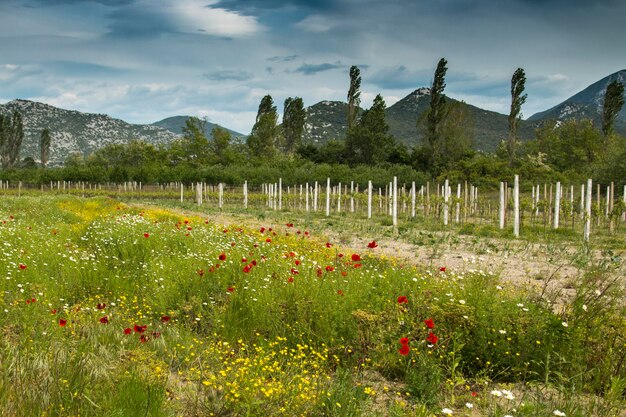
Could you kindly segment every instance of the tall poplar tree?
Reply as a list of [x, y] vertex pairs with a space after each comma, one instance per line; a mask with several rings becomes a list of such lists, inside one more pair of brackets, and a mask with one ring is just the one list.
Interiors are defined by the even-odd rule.
[[347, 96], [348, 104], [347, 125], [348, 131], [356, 125], [356, 121], [358, 114], [358, 110], [360, 103], [360, 90], [361, 80], [360, 71], [357, 66], [353, 65], [350, 69], [350, 84]]
[[511, 102], [510, 113], [508, 117], [509, 127], [509, 133], [506, 147], [509, 166], [512, 166], [515, 158], [515, 153], [517, 145], [516, 133], [518, 124], [521, 119], [521, 107], [525, 102], [528, 94], [523, 94], [525, 87], [526, 78], [524, 70], [522, 68], [518, 68], [513, 74], [511, 81]]
[[624, 104], [624, 85], [620, 82], [614, 79], [607, 87], [605, 94], [602, 117], [602, 131], [605, 137], [610, 136], [613, 132], [615, 119]]
[[41, 133], [39, 142], [41, 157], [41, 165], [45, 168], [47, 164], [49, 158], [49, 154], [51, 142], [51, 137], [49, 128], [45, 128]]
[[252, 131], [247, 140], [247, 144], [251, 152], [255, 156], [270, 158], [274, 156], [279, 138], [279, 133], [277, 125], [278, 116], [276, 107], [271, 96], [266, 94], [261, 101], [258, 110], [255, 124], [252, 129]]
[[293, 98], [289, 97], [284, 102], [283, 122], [282, 125], [285, 142], [285, 148], [288, 153], [294, 152], [301, 142], [306, 116], [302, 98], [298, 97]]
[[447, 70], [447, 59], [441, 58], [436, 68], [430, 92], [431, 101], [426, 118], [426, 144], [429, 154], [429, 159], [428, 164], [430, 169], [436, 173], [442, 157], [439, 144], [441, 140], [440, 130], [446, 115], [446, 99], [444, 93], [445, 85], [445, 77]]

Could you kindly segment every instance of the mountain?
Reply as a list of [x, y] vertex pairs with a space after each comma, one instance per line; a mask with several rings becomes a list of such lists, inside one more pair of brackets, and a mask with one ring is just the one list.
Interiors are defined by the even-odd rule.
[[[347, 129], [347, 114], [348, 104], [340, 101], [322, 101], [305, 109], [306, 113], [306, 119], [302, 142], [320, 144], [333, 139], [344, 139]], [[359, 108], [359, 113], [363, 110]]]
[[[532, 122], [539, 122], [550, 119], [555, 119], [561, 121], [572, 119], [579, 119], [588, 118], [593, 120], [595, 126], [601, 127], [601, 122], [605, 92], [609, 83], [615, 80], [617, 80], [626, 86], [626, 70], [621, 70], [606, 77], [592, 84], [583, 90], [559, 104], [545, 111], [534, 114], [528, 120]], [[622, 135], [626, 135], [626, 106], [624, 106], [618, 114], [616, 118], [615, 127], [616, 132]]]
[[9, 115], [16, 109], [22, 114], [25, 134], [19, 158], [31, 157], [38, 162], [40, 157], [39, 140], [41, 132], [45, 127], [51, 130], [50, 165], [60, 165], [71, 153], [79, 153], [86, 155], [108, 144], [125, 143], [133, 139], [137, 139], [154, 144], [167, 144], [177, 137], [175, 133], [157, 126], [132, 124], [101, 114], [93, 114], [61, 109], [46, 104], [25, 100], [15, 100], [0, 106], [0, 114]]
[[[404, 144], [411, 146], [421, 143], [422, 137], [417, 128], [417, 121], [428, 109], [430, 105], [430, 88], [421, 88], [414, 91], [390, 107], [386, 111], [386, 119], [389, 126], [389, 132]], [[340, 139], [344, 137], [347, 128], [346, 123], [347, 103], [336, 101], [323, 101], [307, 108], [307, 117], [303, 142], [322, 143], [330, 139]], [[508, 116], [466, 104], [471, 120], [474, 125], [475, 140], [474, 148], [487, 152], [495, 151], [500, 141], [508, 136]], [[534, 138], [534, 125], [523, 120], [518, 127], [518, 135], [521, 140], [528, 140]], [[450, 102], [458, 102], [452, 98], [447, 97]]]
[[[167, 130], [178, 135], [182, 135], [185, 124], [187, 120], [190, 116], [173, 116], [151, 124], [153, 125]], [[208, 138], [212, 138], [212, 131], [214, 127], [220, 127], [224, 129], [229, 132], [234, 139], [242, 140], [246, 135], [240, 133], [229, 129], [219, 125], [207, 121], [205, 125], [205, 134]]]

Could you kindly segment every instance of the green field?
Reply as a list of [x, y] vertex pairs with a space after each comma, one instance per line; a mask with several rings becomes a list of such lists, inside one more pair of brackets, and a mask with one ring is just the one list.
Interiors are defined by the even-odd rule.
[[[356, 234], [357, 222], [285, 220], [289, 215], [260, 212], [253, 222], [241, 215], [224, 228], [224, 214], [183, 212], [173, 204], [128, 203], [104, 197], [85, 199], [69, 196], [4, 196], [0, 201], [0, 289], [2, 293], [0, 309], [0, 416], [435, 416], [624, 416], [626, 388], [626, 310], [624, 300], [623, 260], [617, 250], [602, 258], [592, 257], [573, 284], [575, 295], [561, 302], [558, 309], [534, 290], [502, 282], [496, 271], [456, 269], [446, 265], [425, 267], [383, 255], [376, 245], [342, 245], [341, 235]], [[389, 225], [357, 230], [368, 243], [379, 240]]]

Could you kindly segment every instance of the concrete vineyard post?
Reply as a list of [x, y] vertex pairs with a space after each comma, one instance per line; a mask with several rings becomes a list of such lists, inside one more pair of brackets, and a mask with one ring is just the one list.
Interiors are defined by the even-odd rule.
[[412, 182], [411, 193], [411, 218], [415, 218], [416, 214], [416, 186], [415, 181]]
[[499, 227], [501, 230], [504, 229], [505, 223], [505, 199], [504, 186], [504, 182], [500, 182], [499, 201]]
[[520, 227], [520, 210], [519, 187], [519, 175], [515, 175], [514, 180], [514, 233], [515, 237], [519, 237]]
[[446, 226], [448, 225], [449, 207], [449, 193], [448, 191], [449, 181], [447, 178], [444, 183], [443, 195], [444, 199], [443, 216], [444, 225]]
[[330, 215], [330, 199], [331, 189], [330, 182], [330, 178], [327, 178], [326, 197], [326, 211], [325, 213], [327, 217]]
[[370, 180], [368, 180], [368, 209], [367, 213], [368, 219], [371, 219], [372, 213], [372, 190], [373, 192], [372, 185], [372, 181]]
[[393, 226], [396, 227], [398, 226], [398, 177], [393, 177], [393, 206], [392, 213], [393, 211], [392, 218]]
[[561, 191], [561, 186], [560, 182], [557, 181], [555, 189], [554, 212], [554, 217], [553, 215], [554, 221], [553, 228], [558, 230], [559, 224], [560, 209]]
[[584, 237], [584, 241], [588, 242], [590, 237], [591, 215], [592, 188], [592, 179], [588, 179], [587, 182], [586, 196], [585, 207], [585, 216]]

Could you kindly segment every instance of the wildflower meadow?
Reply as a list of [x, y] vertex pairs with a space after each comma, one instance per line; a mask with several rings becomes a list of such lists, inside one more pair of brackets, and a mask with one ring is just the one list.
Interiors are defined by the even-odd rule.
[[503, 282], [496, 271], [478, 268], [458, 270], [444, 264], [424, 266], [401, 261], [380, 252], [380, 236], [372, 233], [360, 247], [347, 246], [332, 237], [330, 222], [323, 227], [283, 215], [224, 225], [211, 214], [135, 201], [131, 203], [104, 197], [85, 199], [69, 196], [4, 196], [0, 201], [0, 329], [0, 416], [467, 416], [518, 416], [617, 417], [626, 416], [626, 324], [623, 261], [618, 252], [589, 262], [573, 284], [575, 294], [556, 305], [534, 288]]

